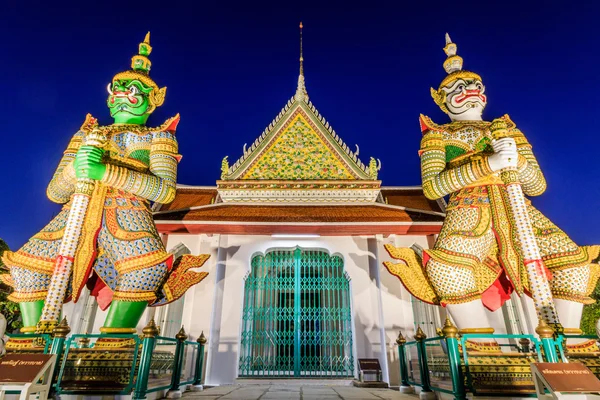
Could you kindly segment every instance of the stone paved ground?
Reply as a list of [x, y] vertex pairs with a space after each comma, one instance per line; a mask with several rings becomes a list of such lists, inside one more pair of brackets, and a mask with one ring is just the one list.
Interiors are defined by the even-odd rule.
[[399, 392], [389, 389], [371, 389], [359, 388], [351, 386], [317, 386], [295, 385], [237, 385], [208, 388], [200, 392], [185, 392], [183, 398], [202, 400], [280, 400], [328, 400], [332, 399], [363, 400], [416, 400], [418, 396], [412, 395], [400, 394]]

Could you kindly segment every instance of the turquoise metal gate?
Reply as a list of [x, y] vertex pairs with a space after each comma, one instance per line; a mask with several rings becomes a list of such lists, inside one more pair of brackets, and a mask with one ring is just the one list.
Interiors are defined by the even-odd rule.
[[342, 257], [330, 256], [325, 252], [298, 249], [270, 251], [265, 255], [255, 256], [251, 262], [251, 270], [246, 280], [245, 287], [239, 366], [239, 377], [341, 377], [354, 375], [354, 360], [352, 354], [352, 333], [349, 288], [349, 281], [344, 272]]

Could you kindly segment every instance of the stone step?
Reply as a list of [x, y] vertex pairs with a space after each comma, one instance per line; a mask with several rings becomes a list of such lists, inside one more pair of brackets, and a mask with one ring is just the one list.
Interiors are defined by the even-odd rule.
[[279, 385], [302, 386], [352, 386], [353, 378], [345, 379], [333, 378], [329, 379], [320, 377], [318, 378], [286, 378], [267, 377], [263, 378], [236, 378], [234, 385]]

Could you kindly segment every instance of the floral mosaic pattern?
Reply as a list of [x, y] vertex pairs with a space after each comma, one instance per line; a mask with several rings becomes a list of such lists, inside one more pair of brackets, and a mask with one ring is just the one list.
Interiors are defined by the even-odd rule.
[[327, 146], [318, 134], [301, 115], [298, 115], [246, 173], [241, 179], [297, 180], [318, 180], [322, 179], [345, 180], [356, 179], [340, 160]]

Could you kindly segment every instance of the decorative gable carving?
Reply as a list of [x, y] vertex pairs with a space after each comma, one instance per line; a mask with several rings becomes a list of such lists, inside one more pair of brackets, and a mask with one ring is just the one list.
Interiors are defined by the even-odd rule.
[[225, 156], [221, 169], [221, 180], [216, 182], [221, 200], [225, 202], [250, 202], [254, 203], [273, 202], [300, 203], [366, 203], [375, 202], [380, 190], [381, 182], [376, 179], [380, 166], [372, 157], [368, 166], [362, 163], [358, 157], [358, 146], [356, 152], [352, 152], [307, 98], [294, 96], [286, 105], [250, 148], [244, 150], [242, 157], [230, 166]]

